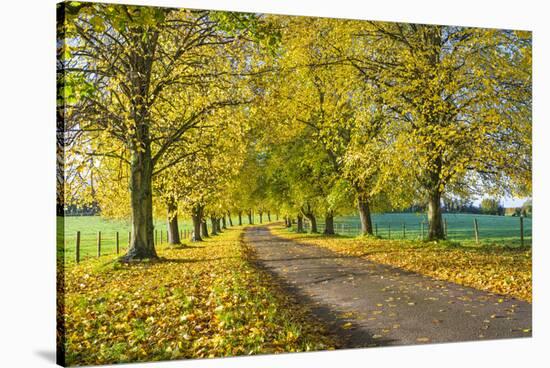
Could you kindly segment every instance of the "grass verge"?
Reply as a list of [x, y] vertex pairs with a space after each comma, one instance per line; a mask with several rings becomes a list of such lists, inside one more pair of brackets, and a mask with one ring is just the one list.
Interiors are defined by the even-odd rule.
[[233, 228], [200, 244], [183, 247], [158, 246], [158, 252], [163, 261], [126, 265], [116, 262], [114, 257], [104, 257], [65, 267], [65, 284], [66, 359], [68, 365], [85, 365], [190, 358], [217, 357], [266, 353], [294, 352], [332, 349], [338, 344], [309, 313], [275, 285], [270, 276], [250, 265], [240, 237], [243, 228]]
[[300, 234], [292, 232], [281, 226], [271, 226], [271, 231], [276, 235], [298, 241], [303, 244], [324, 247], [341, 254], [363, 257], [375, 262], [389, 265], [440, 279], [483, 290], [513, 297], [530, 302], [532, 301], [532, 253], [531, 248], [513, 248], [486, 246], [473, 248], [462, 246], [458, 243], [448, 242], [427, 242], [407, 240], [395, 240], [379, 239], [372, 237], [359, 237], [355, 238], [339, 236], [325, 236], [318, 234]]

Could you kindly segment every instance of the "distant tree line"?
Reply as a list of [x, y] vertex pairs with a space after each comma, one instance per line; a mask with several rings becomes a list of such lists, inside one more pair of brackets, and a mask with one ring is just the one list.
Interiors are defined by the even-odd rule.
[[80, 206], [73, 204], [69, 204], [71, 205], [66, 205], [64, 209], [64, 215], [67, 216], [90, 216], [99, 215], [100, 211], [99, 207], [97, 204], [85, 205]]
[[[511, 216], [532, 216], [532, 199], [527, 199], [521, 207], [515, 207], [505, 208], [497, 198], [484, 198], [477, 206], [471, 199], [461, 198], [447, 198], [442, 200], [442, 210], [446, 213], [464, 213], [473, 214], [496, 215], [502, 216], [506, 215]], [[406, 208], [403, 212], [410, 213], [426, 212], [426, 206], [422, 204], [415, 204]]]

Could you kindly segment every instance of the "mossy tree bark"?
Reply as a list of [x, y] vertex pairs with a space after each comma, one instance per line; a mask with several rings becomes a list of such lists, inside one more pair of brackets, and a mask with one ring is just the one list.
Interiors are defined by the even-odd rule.
[[131, 63], [130, 68], [135, 71], [129, 79], [129, 94], [132, 98], [131, 102], [130, 115], [135, 125], [135, 130], [127, 135], [131, 155], [130, 168], [130, 189], [132, 221], [131, 239], [128, 251], [121, 259], [127, 261], [158, 258], [154, 246], [153, 208], [152, 201], [152, 181], [154, 165], [151, 148], [150, 118], [148, 97], [151, 81], [152, 67], [158, 40], [158, 32], [153, 32], [150, 37], [143, 39], [143, 29], [137, 27], [130, 32], [130, 37], [135, 39], [136, 44], [140, 46], [141, 52], [133, 48], [129, 57]]
[[213, 236], [218, 234], [218, 232], [217, 219], [213, 216], [211, 216], [211, 230], [210, 234]]
[[327, 235], [333, 235], [335, 234], [334, 225], [334, 212], [332, 211], [327, 211], [325, 215], [325, 225], [324, 234]]
[[177, 212], [178, 210], [177, 205], [177, 201], [172, 197], [167, 200], [166, 206], [167, 204], [167, 209], [168, 239], [168, 243], [174, 245], [181, 244], [178, 225], [178, 219]]
[[192, 212], [193, 232], [192, 242], [202, 241], [201, 232], [202, 207], [203, 206], [197, 205], [193, 207]]
[[373, 229], [370, 208], [370, 206], [367, 195], [363, 195], [359, 194], [357, 202], [358, 202], [358, 209], [360, 217], [361, 227], [361, 235], [373, 235]]
[[208, 227], [207, 224], [206, 219], [202, 218], [201, 221], [201, 237], [206, 238], [204, 237], [209, 237], [208, 231]]
[[305, 204], [307, 205], [302, 207], [302, 213], [309, 221], [311, 226], [310, 231], [310, 233], [318, 233], [316, 218], [310, 205], [311, 204]]
[[429, 227], [428, 236], [428, 240], [440, 240], [445, 239], [445, 235], [444, 231], [442, 215], [441, 204], [441, 194], [437, 189], [429, 196], [428, 207], [428, 221]]
[[302, 214], [298, 214], [297, 217], [297, 231], [298, 233], [302, 233], [304, 232], [303, 221], [303, 216]]
[[[129, 248], [126, 254], [122, 258], [123, 261], [127, 261], [156, 258], [157, 256], [154, 245], [153, 211], [152, 204], [152, 180], [153, 166], [150, 146], [148, 143], [143, 150], [136, 150], [132, 152], [130, 186], [132, 222], [131, 239]], [[148, 126], [142, 126], [141, 128], [147, 136]]]

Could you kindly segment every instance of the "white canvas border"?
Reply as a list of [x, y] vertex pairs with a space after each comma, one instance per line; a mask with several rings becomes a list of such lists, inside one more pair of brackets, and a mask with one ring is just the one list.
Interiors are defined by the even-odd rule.
[[[55, 333], [55, 27], [55, 0], [30, 0], [22, 2], [12, 1], [3, 4], [0, 23], [2, 28], [0, 90], [2, 94], [0, 136], [0, 207], [2, 242], [0, 316], [0, 367], [46, 367], [54, 365]], [[534, 34], [534, 248], [534, 318], [533, 339], [527, 339], [354, 350], [186, 361], [131, 365], [136, 368], [154, 366], [175, 367], [334, 367], [339, 365], [429, 367], [494, 367], [541, 366], [545, 364], [545, 348], [550, 341], [549, 319], [545, 313], [550, 309], [549, 294], [546, 282], [549, 278], [548, 263], [550, 247], [544, 228], [550, 217], [545, 213], [550, 206], [549, 195], [545, 188], [550, 179], [547, 161], [550, 154], [547, 142], [550, 138], [547, 120], [550, 115], [549, 34], [544, 1], [484, 1], [464, 0], [454, 3], [439, 1], [417, 1], [287, 0], [268, 1], [236, 0], [194, 0], [184, 1], [164, 0], [114, 1], [118, 3], [250, 11], [286, 14], [476, 26], [533, 30]]]

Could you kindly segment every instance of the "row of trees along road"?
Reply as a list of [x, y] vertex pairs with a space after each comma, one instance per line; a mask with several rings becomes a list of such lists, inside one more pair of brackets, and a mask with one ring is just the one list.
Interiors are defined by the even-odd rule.
[[316, 216], [324, 216], [326, 234], [334, 233], [333, 220], [336, 214], [359, 210], [363, 234], [372, 234], [371, 211], [404, 208], [420, 201], [428, 205], [429, 239], [444, 238], [440, 204], [444, 196], [497, 195], [531, 195], [531, 38], [528, 32], [218, 12], [102, 4], [68, 3], [59, 5], [58, 84], [61, 180], [59, 198], [63, 203], [82, 204], [96, 203], [104, 216], [132, 218], [132, 240], [124, 261], [156, 257], [153, 239], [153, 216], [169, 217], [169, 241], [178, 244], [177, 214], [193, 217], [196, 240], [200, 240], [199, 226], [209, 217], [213, 224], [226, 215], [251, 216], [252, 210], [270, 219], [272, 211], [297, 221], [299, 231], [303, 230], [303, 217], [307, 218], [316, 232]]

